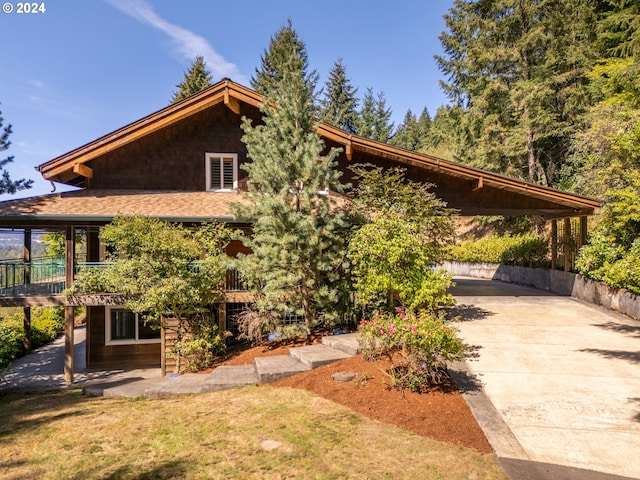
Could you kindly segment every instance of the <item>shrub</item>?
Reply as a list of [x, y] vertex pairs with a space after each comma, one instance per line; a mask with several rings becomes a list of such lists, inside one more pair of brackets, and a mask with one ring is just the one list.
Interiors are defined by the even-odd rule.
[[529, 233], [512, 236], [495, 236], [472, 241], [466, 241], [461, 244], [448, 247], [445, 257], [450, 260], [465, 262], [475, 262], [498, 263], [506, 265], [516, 265], [526, 267], [549, 267], [547, 239], [533, 233]]
[[13, 360], [24, 354], [24, 331], [22, 322], [22, 318], [18, 315], [13, 315], [6, 318], [0, 318], [0, 372], [5, 371], [10, 365]]
[[214, 317], [203, 314], [187, 320], [185, 331], [181, 332], [178, 339], [173, 346], [173, 353], [185, 361], [184, 367], [186, 371], [193, 372], [197, 372], [211, 367], [215, 358], [225, 351], [226, 347], [225, 339], [227, 335], [218, 335], [219, 329]]
[[621, 246], [616, 245], [601, 233], [597, 233], [591, 239], [590, 244], [581, 249], [576, 260], [576, 267], [579, 273], [593, 279], [604, 282], [614, 288], [625, 288], [635, 294], [640, 294], [640, 239], [636, 240], [628, 251]]
[[464, 350], [464, 346], [455, 329], [447, 324], [442, 316], [424, 311], [416, 312], [403, 310], [398, 308], [395, 314], [382, 314], [370, 320], [362, 320], [360, 326], [360, 348], [365, 358], [370, 360], [386, 356], [393, 363], [390, 371], [391, 387], [403, 391], [407, 389], [416, 392], [425, 391], [429, 386], [440, 384], [448, 376], [446, 372], [446, 362], [460, 358]]
[[[25, 335], [23, 323], [23, 317], [19, 312], [5, 317], [0, 317], [0, 371], [6, 370], [10, 366], [11, 362], [25, 353]], [[32, 309], [31, 328], [31, 344], [32, 348], [37, 348], [50, 342], [59, 336], [64, 329], [64, 322], [63, 309], [50, 307], [47, 308], [40, 307]]]
[[64, 330], [64, 307], [49, 307], [47, 308], [39, 307], [32, 310], [32, 318], [31, 322], [32, 334], [32, 348], [36, 348], [50, 342], [59, 336]]

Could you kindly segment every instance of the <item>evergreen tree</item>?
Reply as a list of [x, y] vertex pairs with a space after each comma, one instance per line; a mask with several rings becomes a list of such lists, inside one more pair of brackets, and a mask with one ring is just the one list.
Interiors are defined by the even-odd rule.
[[602, 0], [599, 11], [601, 18], [598, 28], [598, 38], [597, 43], [600, 47], [600, 51], [603, 56], [628, 57], [635, 56], [636, 58], [640, 57], [640, 3], [633, 0]]
[[397, 129], [393, 137], [390, 141], [391, 144], [408, 150], [419, 151], [423, 151], [427, 140], [431, 125], [431, 119], [426, 108], [425, 108], [418, 119], [410, 110], [408, 110], [402, 123]]
[[357, 90], [350, 83], [346, 76], [346, 68], [343, 64], [340, 58], [334, 65], [325, 86], [324, 95], [320, 102], [321, 112], [321, 120], [336, 126], [350, 133], [356, 133], [355, 126], [357, 114], [357, 105], [358, 101], [356, 96]]
[[[257, 92], [268, 97], [273, 97], [279, 95], [279, 91], [284, 84], [284, 78], [291, 73], [290, 69], [301, 68], [307, 74], [309, 66], [306, 45], [299, 39], [290, 18], [286, 25], [280, 28], [271, 38], [269, 47], [262, 53], [260, 69], [256, 68], [255, 76], [251, 78], [251, 86]], [[315, 71], [308, 76], [314, 90], [317, 76]], [[293, 57], [297, 58], [296, 65], [291, 61]]]
[[595, 17], [591, 2], [584, 0], [533, 1], [509, 0], [498, 2], [491, 0], [456, 0], [446, 19], [447, 30], [440, 37], [446, 56], [435, 57], [441, 69], [449, 78], [449, 82], [443, 84], [451, 99], [468, 110], [463, 120], [474, 137], [470, 162], [482, 167], [497, 170], [543, 184], [552, 184], [568, 155], [569, 139], [579, 126], [578, 120], [588, 106], [584, 90], [585, 74], [592, 66]]
[[[0, 159], [0, 171], [3, 173], [0, 177], [0, 194], [7, 193], [13, 194], [18, 191], [30, 188], [32, 185], [33, 181], [24, 179], [15, 180], [11, 180], [9, 172], [6, 170], [6, 166], [14, 161], [14, 156], [9, 156], [3, 159]], [[7, 150], [11, 144], [9, 137], [12, 132], [12, 128], [10, 124], [3, 128], [3, 119], [0, 111], [0, 152]]]
[[[263, 124], [254, 126], [248, 118], [243, 120], [244, 140], [251, 162], [242, 167], [249, 173], [247, 202], [236, 207], [236, 217], [253, 222], [253, 233], [243, 241], [252, 250], [251, 254], [240, 257], [238, 267], [244, 281], [257, 296], [255, 307], [263, 317], [281, 320], [292, 314], [303, 315], [307, 335], [319, 318], [330, 321], [337, 294], [335, 284], [338, 280], [345, 247], [341, 231], [345, 226], [342, 214], [338, 211], [335, 197], [327, 194], [327, 190], [340, 192], [344, 190], [334, 165], [338, 150], [333, 149], [324, 156], [325, 144], [316, 132], [316, 108], [314, 104], [314, 93], [317, 75], [307, 72], [307, 59], [304, 46], [289, 23], [272, 40], [270, 48], [263, 57], [263, 65], [268, 65], [268, 71], [258, 72], [253, 86], [268, 94], [261, 107]], [[296, 48], [282, 50], [283, 38]]]
[[422, 144], [422, 151], [443, 158], [459, 161], [463, 163], [469, 163], [464, 155], [470, 150], [468, 146], [472, 144], [472, 138], [468, 129], [462, 119], [466, 113], [461, 106], [443, 106], [438, 109], [430, 125], [427, 135]]
[[386, 107], [386, 100], [383, 92], [378, 93], [375, 97], [372, 88], [368, 88], [362, 101], [362, 105], [355, 125], [356, 129], [358, 135], [386, 143], [390, 140], [394, 127], [393, 123], [390, 121], [392, 113], [391, 109]]
[[174, 93], [170, 103], [176, 103], [189, 97], [199, 92], [212, 85], [212, 79], [211, 74], [206, 68], [204, 58], [197, 55], [188, 71], [184, 73], [184, 78], [182, 82], [176, 85], [178, 91]]

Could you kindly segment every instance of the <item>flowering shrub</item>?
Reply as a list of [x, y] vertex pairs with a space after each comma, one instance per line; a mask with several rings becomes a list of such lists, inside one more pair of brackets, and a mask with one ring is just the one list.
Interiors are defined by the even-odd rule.
[[360, 350], [365, 358], [371, 360], [385, 356], [391, 360], [392, 366], [390, 373], [392, 387], [401, 390], [408, 389], [415, 392], [422, 392], [431, 385], [439, 384], [447, 377], [446, 362], [460, 358], [464, 350], [464, 346], [455, 329], [447, 324], [441, 316], [423, 311], [417, 312], [405, 311], [398, 307], [395, 314], [381, 314], [370, 320], [362, 320], [359, 327], [360, 337]]

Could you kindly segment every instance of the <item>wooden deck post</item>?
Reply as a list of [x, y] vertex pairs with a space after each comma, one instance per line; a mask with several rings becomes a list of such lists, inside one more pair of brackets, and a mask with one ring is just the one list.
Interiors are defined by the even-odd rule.
[[578, 239], [578, 250], [583, 246], [586, 244], [587, 240], [588, 229], [588, 225], [587, 220], [589, 219], [585, 216], [581, 216], [580, 219], [580, 231]]
[[32, 233], [31, 229], [24, 229], [23, 255], [23, 259], [25, 264], [24, 271], [24, 284], [31, 284], [31, 265], [30, 263], [32, 259], [31, 253], [32, 247]]
[[[24, 268], [24, 281], [25, 285], [31, 284], [31, 264], [32, 258], [31, 254], [32, 248], [32, 230], [26, 228], [24, 231], [23, 252]], [[23, 308], [23, 327], [25, 335], [23, 344], [26, 352], [30, 352], [32, 348], [31, 313], [31, 308], [27, 306]]]
[[571, 253], [570, 249], [571, 245], [571, 218], [565, 218], [564, 221], [563, 233], [563, 237], [564, 263], [564, 271], [567, 272], [571, 270]]
[[[74, 375], [74, 306], [65, 306], [65, 359], [64, 372], [65, 382], [69, 384], [73, 383]], [[74, 279], [75, 249], [75, 230], [73, 226], [67, 226], [65, 238], [65, 288], [71, 288]]]
[[27, 306], [23, 308], [23, 328], [25, 334], [23, 344], [26, 352], [30, 352], [32, 349], [32, 343], [31, 320], [31, 308]]
[[65, 306], [64, 310], [65, 312], [65, 359], [64, 372], [65, 382], [68, 384], [72, 384], [74, 380], [74, 307], [70, 306]]

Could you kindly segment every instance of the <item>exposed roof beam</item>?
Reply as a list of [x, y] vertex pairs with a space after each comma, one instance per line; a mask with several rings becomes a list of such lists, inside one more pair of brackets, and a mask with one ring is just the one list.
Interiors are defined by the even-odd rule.
[[225, 89], [224, 96], [224, 104], [234, 113], [238, 115], [240, 114], [240, 105], [239, 101], [235, 98], [231, 97], [229, 93], [229, 89]]
[[93, 178], [93, 170], [89, 167], [83, 164], [75, 164], [73, 167], [73, 172], [86, 178]]

